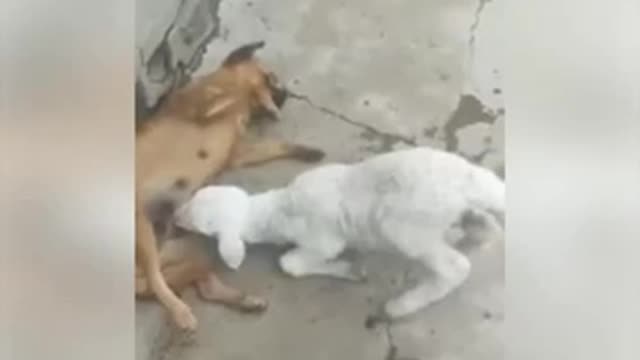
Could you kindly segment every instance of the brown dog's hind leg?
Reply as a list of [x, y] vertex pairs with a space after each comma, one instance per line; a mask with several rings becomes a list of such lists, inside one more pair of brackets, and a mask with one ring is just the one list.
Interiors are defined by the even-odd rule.
[[[268, 301], [260, 297], [249, 295], [237, 289], [223, 283], [211, 268], [210, 258], [206, 255], [206, 251], [198, 240], [189, 238], [190, 239], [167, 240], [163, 245], [160, 251], [160, 257], [162, 265], [162, 274], [170, 288], [177, 292], [179, 292], [192, 285], [196, 285], [198, 293], [203, 300], [221, 304], [244, 311], [256, 312], [266, 310]], [[136, 280], [136, 290], [142, 295], [152, 295], [148, 286], [148, 282], [144, 276], [138, 276]]]
[[[162, 267], [162, 274], [168, 285], [175, 293], [180, 294], [188, 287], [195, 284], [197, 281], [206, 279], [209, 270], [200, 264], [196, 264], [186, 261], [172, 264]], [[149, 297], [154, 295], [150, 288], [146, 277], [142, 274], [136, 276], [136, 295], [142, 297]]]
[[149, 286], [158, 299], [170, 312], [175, 322], [180, 328], [188, 330], [194, 330], [197, 325], [197, 321], [190, 308], [170, 289], [163, 276], [161, 270], [160, 258], [158, 253], [155, 235], [151, 224], [136, 203], [136, 260], [140, 263], [149, 283]]
[[253, 312], [260, 312], [265, 310], [268, 306], [267, 300], [261, 297], [250, 295], [236, 288], [230, 286], [223, 283], [214, 272], [209, 272], [207, 278], [197, 282], [197, 288], [200, 295], [204, 300], [222, 304], [242, 311]]
[[266, 310], [268, 301], [260, 297], [249, 295], [242, 291], [229, 285], [224, 284], [211, 267], [211, 261], [202, 242], [193, 238], [189, 238], [176, 241], [167, 241], [163, 247], [161, 253], [162, 262], [173, 264], [166, 270], [181, 268], [182, 272], [174, 270], [172, 274], [165, 274], [169, 285], [173, 288], [182, 284], [195, 284], [202, 300], [223, 304], [230, 307], [244, 311], [256, 312]]
[[230, 164], [231, 168], [236, 168], [252, 166], [279, 159], [290, 158], [300, 160], [306, 162], [316, 162], [324, 159], [325, 153], [321, 150], [303, 145], [287, 143], [282, 141], [270, 139], [251, 144], [245, 141], [238, 144], [232, 156]]
[[168, 240], [164, 243], [160, 253], [160, 257], [162, 265], [162, 273], [170, 287], [175, 291], [180, 292], [199, 281], [206, 279], [208, 274], [211, 270], [210, 261], [206, 253], [206, 251], [196, 239], [190, 239]]
[[[169, 287], [178, 294], [191, 285], [195, 285], [197, 281], [206, 279], [211, 267], [206, 251], [198, 240], [189, 238], [185, 239], [172, 239], [167, 235], [160, 249], [160, 255], [161, 271], [164, 278]], [[139, 296], [148, 296], [153, 295], [148, 285], [147, 279], [143, 273], [136, 273], [136, 291]]]

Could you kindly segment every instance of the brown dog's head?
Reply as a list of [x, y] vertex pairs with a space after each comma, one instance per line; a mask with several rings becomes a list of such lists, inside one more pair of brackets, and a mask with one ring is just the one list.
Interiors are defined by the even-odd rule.
[[248, 93], [250, 106], [253, 114], [260, 114], [266, 112], [274, 119], [279, 119], [279, 110], [284, 104], [288, 95], [287, 90], [279, 83], [278, 79], [274, 73], [266, 70], [254, 57], [255, 51], [265, 46], [264, 40], [244, 45], [232, 51], [222, 63], [222, 67], [233, 72], [235, 79], [242, 88]]

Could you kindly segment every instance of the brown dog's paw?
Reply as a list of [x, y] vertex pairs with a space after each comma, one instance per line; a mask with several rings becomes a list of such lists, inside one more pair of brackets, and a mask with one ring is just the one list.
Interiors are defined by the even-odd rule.
[[305, 162], [317, 162], [322, 160], [326, 155], [324, 151], [314, 148], [309, 147], [302, 145], [295, 145], [292, 152], [295, 158]]
[[237, 306], [243, 311], [257, 313], [265, 311], [268, 307], [268, 302], [265, 298], [257, 296], [249, 295], [245, 295]]
[[174, 320], [179, 329], [186, 331], [195, 331], [197, 324], [197, 320], [191, 310], [188, 306], [184, 306], [176, 309], [173, 315]]

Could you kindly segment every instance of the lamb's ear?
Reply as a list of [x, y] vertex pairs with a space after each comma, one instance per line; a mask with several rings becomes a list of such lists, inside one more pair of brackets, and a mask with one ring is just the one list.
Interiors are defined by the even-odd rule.
[[235, 235], [225, 234], [221, 234], [218, 239], [218, 247], [219, 253], [222, 258], [227, 265], [229, 267], [235, 270], [237, 270], [243, 262], [245, 258], [246, 254], [246, 250], [245, 245], [243, 241], [239, 236]]
[[223, 62], [222, 66], [232, 66], [239, 63], [249, 60], [253, 57], [255, 51], [265, 46], [265, 41], [258, 41], [241, 46], [230, 53]]

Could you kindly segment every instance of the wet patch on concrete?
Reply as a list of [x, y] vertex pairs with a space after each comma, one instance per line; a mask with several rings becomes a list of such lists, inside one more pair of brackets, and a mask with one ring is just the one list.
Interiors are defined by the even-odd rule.
[[504, 157], [502, 137], [499, 133], [502, 129], [505, 111], [503, 107], [492, 109], [485, 105], [477, 96], [470, 94], [462, 94], [459, 100], [458, 105], [437, 135], [443, 140], [445, 149], [463, 156], [472, 162], [490, 169], [504, 179]]
[[443, 128], [445, 138], [446, 150], [451, 151], [458, 151], [458, 144], [457, 131], [460, 129], [473, 124], [480, 123], [494, 124], [498, 115], [498, 114], [487, 108], [481, 103], [479, 99], [472, 95], [465, 94], [461, 96], [457, 107]]

